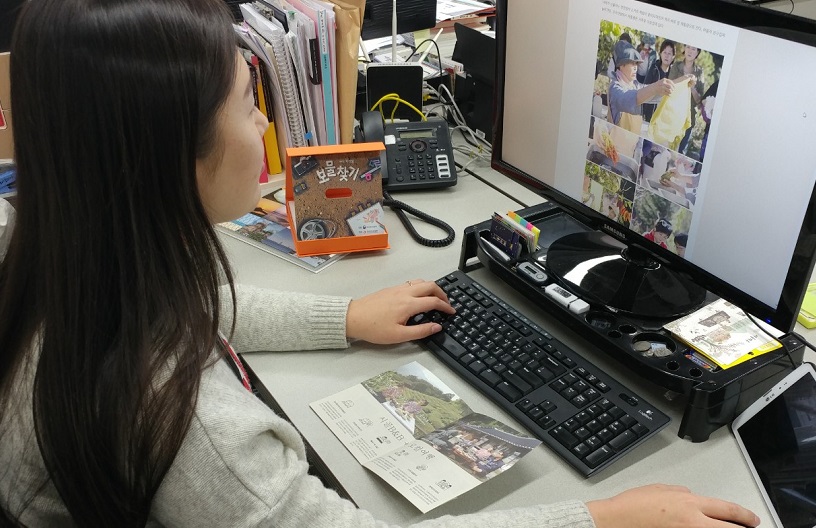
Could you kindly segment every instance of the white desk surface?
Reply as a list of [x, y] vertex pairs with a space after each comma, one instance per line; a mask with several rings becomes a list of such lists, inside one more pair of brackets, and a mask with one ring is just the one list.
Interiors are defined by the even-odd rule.
[[[311, 410], [308, 403], [338, 392], [375, 375], [416, 360], [437, 375], [474, 409], [521, 429], [518, 423], [415, 342], [394, 346], [376, 346], [364, 343], [353, 344], [348, 350], [285, 353], [273, 352], [244, 354], [244, 358], [269, 393], [358, 505], [372, 512], [378, 519], [403, 524], [448, 514], [460, 514], [486, 509], [502, 509], [574, 498], [584, 500], [608, 497], [634, 486], [656, 482], [686, 485], [695, 492], [735, 501], [757, 512], [766, 527], [774, 525], [728, 428], [722, 426], [704, 443], [693, 443], [677, 436], [684, 403], [663, 398], [664, 390], [633, 374], [613, 359], [577, 340], [576, 336], [482, 268], [470, 275], [537, 322], [551, 329], [552, 334], [668, 414], [673, 422], [656, 436], [596, 476], [585, 479], [542, 444], [507, 472], [424, 515], [393, 489], [362, 467]], [[238, 282], [298, 291], [359, 296], [413, 278], [434, 280], [457, 268], [464, 227], [486, 220], [492, 212], [519, 209], [519, 204], [472, 176], [460, 173], [459, 185], [442, 191], [403, 193], [394, 197], [443, 219], [456, 229], [457, 239], [450, 247], [438, 249], [424, 248], [412, 240], [395, 216], [388, 222], [391, 249], [375, 254], [348, 255], [316, 275], [229, 237], [222, 237], [235, 269]], [[477, 168], [482, 178], [530, 206], [541, 201], [534, 194], [483, 166]], [[420, 229], [425, 236], [436, 237], [436, 229]], [[813, 341], [816, 331], [802, 332]]]
[[816, 0], [775, 0], [761, 5], [761, 7], [780, 11], [786, 13], [791, 13], [803, 17], [814, 19], [816, 19]]

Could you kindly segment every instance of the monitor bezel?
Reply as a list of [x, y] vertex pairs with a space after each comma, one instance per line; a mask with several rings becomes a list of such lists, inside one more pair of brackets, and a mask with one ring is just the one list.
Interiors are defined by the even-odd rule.
[[[649, 252], [656, 260], [691, 279], [714, 294], [733, 302], [748, 312], [784, 332], [790, 332], [795, 325], [798, 312], [816, 262], [816, 184], [812, 191], [807, 211], [799, 232], [777, 307], [773, 308], [700, 267], [645, 239], [641, 235], [593, 210], [504, 160], [502, 156], [504, 120], [504, 95], [507, 41], [507, 15], [509, 0], [497, 0], [496, 7], [497, 70], [494, 97], [494, 118], [491, 167], [546, 199], [556, 203], [567, 212], [594, 229], [600, 230], [631, 246], [637, 246]], [[816, 47], [816, 21], [730, 0], [637, 0], [645, 3], [734, 26], [783, 38]]]

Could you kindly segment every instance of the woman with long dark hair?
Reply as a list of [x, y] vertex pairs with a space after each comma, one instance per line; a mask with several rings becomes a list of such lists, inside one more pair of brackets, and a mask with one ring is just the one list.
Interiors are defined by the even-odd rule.
[[[378, 522], [308, 475], [304, 445], [296, 430], [253, 395], [235, 350], [343, 348], [351, 338], [384, 344], [423, 338], [440, 330], [439, 324], [405, 325], [411, 315], [431, 310], [453, 313], [440, 287], [418, 279], [357, 299], [276, 292], [234, 285], [228, 262], [211, 224], [240, 216], [257, 204], [266, 118], [254, 107], [249, 71], [237, 51], [229, 11], [221, 0], [28, 0], [12, 40], [11, 72], [18, 174], [17, 219], [0, 275], [0, 524], [107, 526], [372, 526]], [[733, 520], [754, 526], [755, 516], [736, 505], [696, 496], [681, 488], [654, 485], [588, 504], [577, 501], [428, 521], [427, 526], [595, 526], [641, 526], [662, 511], [666, 522]]]

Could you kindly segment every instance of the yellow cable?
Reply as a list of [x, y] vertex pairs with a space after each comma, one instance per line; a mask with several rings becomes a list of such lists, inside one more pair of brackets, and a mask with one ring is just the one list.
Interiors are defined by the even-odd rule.
[[391, 120], [393, 121], [396, 110], [400, 103], [407, 105], [410, 108], [420, 115], [422, 121], [426, 121], [427, 119], [425, 115], [411, 103], [400, 98], [398, 94], [394, 93], [390, 93], [381, 97], [371, 108], [372, 111], [378, 108], [384, 120], [385, 117], [383, 113], [382, 104], [387, 101], [392, 101], [396, 102], [391, 114]]

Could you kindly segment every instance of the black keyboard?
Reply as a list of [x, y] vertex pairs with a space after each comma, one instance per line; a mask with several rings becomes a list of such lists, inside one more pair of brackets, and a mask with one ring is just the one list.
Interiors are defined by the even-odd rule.
[[457, 312], [454, 316], [433, 312], [417, 315], [412, 322], [419, 323], [433, 320], [442, 324], [444, 331], [423, 340], [422, 344], [471, 384], [507, 411], [584, 476], [593, 475], [635, 448], [668, 424], [670, 418], [564, 344], [460, 270], [436, 281], [446, 293]]

